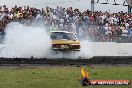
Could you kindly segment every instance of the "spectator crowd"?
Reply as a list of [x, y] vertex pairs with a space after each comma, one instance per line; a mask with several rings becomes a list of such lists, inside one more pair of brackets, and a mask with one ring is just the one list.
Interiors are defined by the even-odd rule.
[[81, 38], [86, 38], [93, 41], [99, 41], [103, 42], [104, 41], [115, 42], [117, 41], [132, 42], [131, 37], [132, 39], [132, 14], [124, 13], [123, 11], [116, 13], [111, 13], [98, 11], [92, 12], [88, 10], [82, 12], [78, 9], [74, 9], [71, 7], [65, 8], [57, 6], [57, 8], [51, 8], [47, 6], [47, 7], [40, 9], [38, 9], [34, 7], [25, 6], [23, 7], [19, 7], [16, 5], [12, 8], [9, 9], [5, 4], [4, 6], [0, 6], [0, 32], [3, 33], [5, 32], [5, 29], [7, 25], [11, 22], [15, 22], [26, 23], [28, 26], [36, 20], [42, 20], [42, 23], [47, 27], [48, 31], [55, 31], [57, 30], [74, 32], [77, 36], [78, 38], [83, 39]]

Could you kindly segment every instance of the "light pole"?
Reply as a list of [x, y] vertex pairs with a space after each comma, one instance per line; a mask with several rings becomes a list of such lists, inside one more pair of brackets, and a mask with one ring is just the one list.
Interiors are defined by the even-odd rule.
[[125, 0], [124, 1], [123, 5], [124, 3], [125, 5], [125, 1], [128, 3], [128, 14], [132, 13], [131, 12], [132, 6], [132, 0]]
[[94, 0], [91, 0], [91, 10], [93, 14], [94, 11]]
[[130, 5], [128, 5], [128, 14], [132, 13], [131, 12], [131, 8], [132, 9]]

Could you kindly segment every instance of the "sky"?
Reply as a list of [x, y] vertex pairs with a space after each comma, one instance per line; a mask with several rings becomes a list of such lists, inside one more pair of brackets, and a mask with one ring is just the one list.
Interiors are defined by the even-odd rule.
[[[67, 7], [72, 6], [74, 8], [78, 8], [82, 11], [89, 9], [90, 11], [91, 7], [91, 5], [90, 1], [92, 0], [1, 0], [0, 6], [1, 5], [8, 5], [6, 6], [11, 7], [15, 5], [24, 6], [28, 6], [26, 5], [33, 6], [39, 8], [41, 8], [45, 6], [49, 6], [55, 8], [56, 8], [57, 4], [58, 6]], [[95, 10], [97, 11], [101, 11], [106, 12], [104, 11], [113, 12], [117, 12], [122, 11], [127, 12], [127, 7], [120, 5], [121, 6], [107, 5], [99, 4], [95, 4]], [[118, 4], [123, 4], [124, 0], [116, 0]], [[109, 0], [109, 3], [112, 4], [114, 3], [114, 0]], [[107, 0], [100, 0], [99, 3], [102, 3], [106, 1]], [[96, 3], [97, 0], [95, 0]]]

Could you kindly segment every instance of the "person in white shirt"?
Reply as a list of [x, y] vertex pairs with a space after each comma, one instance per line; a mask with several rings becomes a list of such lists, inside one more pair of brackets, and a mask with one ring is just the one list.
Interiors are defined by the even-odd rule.
[[125, 27], [126, 29], [129, 28], [129, 23], [125, 21]]
[[12, 21], [13, 17], [13, 14], [11, 13], [10, 12], [9, 17]]
[[75, 34], [77, 34], [76, 29], [76, 24], [74, 23], [72, 23], [71, 27], [72, 25], [72, 32]]
[[128, 36], [128, 30], [125, 29], [125, 27], [122, 31], [122, 36]]
[[6, 14], [3, 12], [1, 12], [0, 21], [2, 21]]

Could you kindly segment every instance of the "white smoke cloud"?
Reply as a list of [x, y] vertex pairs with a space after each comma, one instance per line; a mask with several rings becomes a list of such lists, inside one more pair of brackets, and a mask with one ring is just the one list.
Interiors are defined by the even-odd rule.
[[28, 58], [32, 56], [39, 58], [42, 57], [44, 58], [45, 56], [46, 58], [47, 52], [51, 46], [50, 41], [51, 43], [50, 38], [48, 35], [46, 31], [46, 27], [45, 29], [44, 26], [26, 26], [22, 24], [15, 22], [12, 23], [10, 23], [6, 28], [6, 36], [5, 43], [7, 47], [7, 51], [5, 52], [8, 52], [6, 56], [7, 57], [21, 57]]
[[40, 58], [55, 59], [63, 58], [68, 59], [88, 59], [92, 57], [94, 55], [92, 55], [90, 47], [91, 47], [90, 43], [86, 40], [81, 41], [81, 50], [79, 51], [67, 51], [63, 52], [59, 51], [58, 52], [54, 51], [51, 50], [51, 43], [50, 36], [49, 36], [45, 27], [37, 22], [29, 26], [15, 22], [11, 22], [6, 28], [6, 34], [4, 43], [4, 47], [0, 49], [0, 57], [9, 57], [11, 58], [15, 57], [30, 58], [32, 56], [36, 58]]
[[88, 59], [93, 57], [92, 48], [92, 44], [87, 40], [82, 40], [81, 43], [81, 50], [80, 55], [82, 59]]

